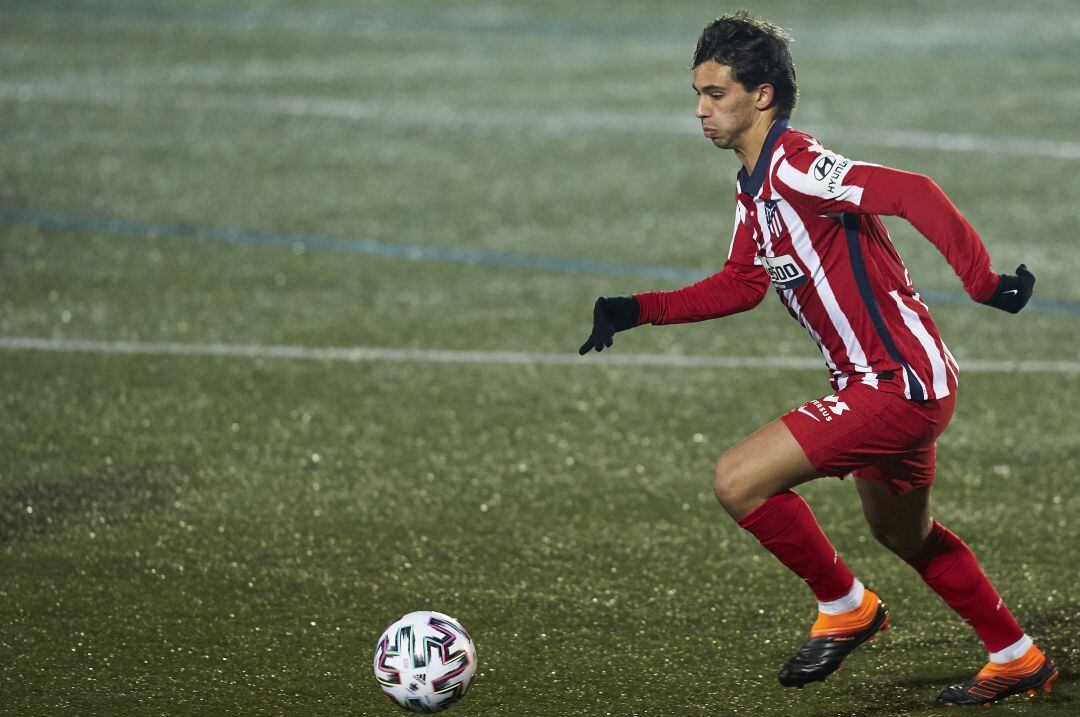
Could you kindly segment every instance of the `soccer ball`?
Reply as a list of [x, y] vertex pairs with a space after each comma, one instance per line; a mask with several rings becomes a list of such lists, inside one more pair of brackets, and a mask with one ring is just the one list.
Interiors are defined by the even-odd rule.
[[469, 634], [456, 620], [444, 614], [428, 611], [417, 611], [402, 616], [387, 627], [376, 645], [374, 657], [374, 673], [383, 691], [397, 705], [414, 712], [429, 713], [444, 710], [463, 698], [476, 671], [477, 659], [475, 647]]

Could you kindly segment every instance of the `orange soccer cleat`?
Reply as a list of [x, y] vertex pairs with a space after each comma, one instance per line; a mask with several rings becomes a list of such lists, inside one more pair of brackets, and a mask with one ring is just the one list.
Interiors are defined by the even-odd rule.
[[953, 685], [942, 691], [937, 702], [950, 706], [961, 705], [965, 706], [976, 705], [988, 706], [1009, 696], [1026, 693], [1031, 697], [1040, 691], [1051, 692], [1053, 681], [1059, 676], [1059, 671], [1053, 660], [1045, 656], [1037, 646], [1032, 645], [1023, 656], [1006, 663], [989, 662], [977, 674], [962, 685]]
[[845, 658], [860, 645], [875, 638], [877, 632], [887, 630], [889, 615], [888, 610], [877, 595], [867, 588], [864, 592], [861, 604], [857, 609], [835, 615], [819, 614], [804, 645], [788, 661], [781, 669], [778, 677], [780, 684], [786, 687], [802, 687], [806, 684], [824, 679], [838, 669]]

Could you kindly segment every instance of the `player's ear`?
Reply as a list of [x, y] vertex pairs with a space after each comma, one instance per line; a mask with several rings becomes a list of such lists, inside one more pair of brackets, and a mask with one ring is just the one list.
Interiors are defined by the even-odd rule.
[[774, 86], [765, 82], [754, 89], [754, 100], [755, 108], [763, 111], [774, 105], [776, 94]]

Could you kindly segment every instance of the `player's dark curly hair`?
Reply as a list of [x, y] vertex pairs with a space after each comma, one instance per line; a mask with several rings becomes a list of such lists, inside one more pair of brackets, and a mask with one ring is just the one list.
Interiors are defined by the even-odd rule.
[[762, 84], [769, 84], [774, 87], [777, 118], [788, 119], [796, 106], [798, 95], [795, 68], [789, 49], [790, 36], [781, 28], [742, 9], [732, 15], [721, 16], [705, 28], [697, 41], [692, 68], [710, 59], [731, 68], [733, 77], [749, 91]]

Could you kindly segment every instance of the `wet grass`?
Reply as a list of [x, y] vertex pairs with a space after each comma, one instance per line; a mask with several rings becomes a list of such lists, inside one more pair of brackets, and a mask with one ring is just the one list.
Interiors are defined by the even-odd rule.
[[[370, 675], [370, 652], [381, 629], [402, 611], [433, 608], [460, 618], [477, 640], [481, 673], [454, 715], [573, 715], [933, 715], [936, 692], [979, 668], [985, 656], [973, 634], [902, 564], [869, 538], [850, 481], [817, 481], [802, 490], [847, 562], [891, 604], [894, 629], [825, 684], [784, 692], [774, 678], [814, 615], [809, 593], [715, 506], [710, 484], [716, 457], [741, 436], [827, 387], [816, 371], [617, 368], [594, 356], [579, 366], [513, 366], [0, 352], [0, 714], [395, 714]], [[536, 4], [115, 2], [12, 2], [0, 34], [0, 320], [0, 335], [120, 341], [572, 352], [584, 337], [594, 296], [674, 286], [630, 271], [594, 274], [335, 252], [312, 246], [217, 242], [189, 233], [133, 233], [19, 220], [16, 215], [164, 224], [701, 269], [719, 266], [730, 238], [733, 162], [694, 136], [686, 63], [695, 33], [716, 11], [694, 3]], [[839, 2], [758, 7], [794, 32], [803, 96], [795, 120], [829, 129], [822, 139], [847, 155], [933, 175], [982, 233], [1000, 270], [1026, 260], [1039, 277], [1038, 297], [1075, 306], [1076, 161], [992, 151], [1016, 136], [1072, 143], [1079, 95], [1068, 90], [1077, 45], [1070, 4], [916, 3], [885, 10]], [[970, 543], [1022, 624], [1064, 668], [1054, 694], [997, 706], [1004, 715], [1071, 715], [1077, 711], [1080, 603], [1074, 598], [1080, 381], [1076, 374], [979, 374], [963, 373], [957, 417], [941, 442], [935, 514]], [[1034, 307], [1016, 318], [953, 300], [960, 284], [935, 250], [901, 222], [889, 225], [919, 287], [946, 295], [930, 307], [958, 359], [1080, 359], [1076, 311]], [[615, 352], [816, 357], [805, 335], [771, 298], [754, 312], [699, 326], [644, 328], [619, 337]], [[872, 129], [985, 134], [986, 152], [911, 150], [866, 141]]]

